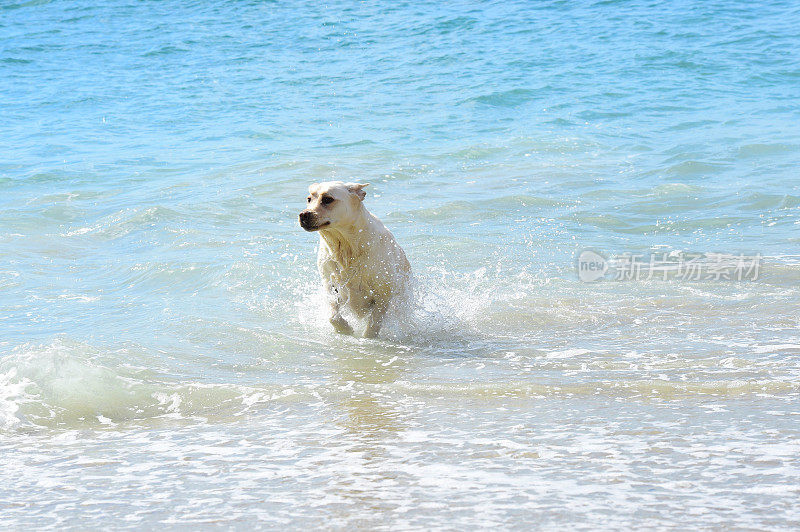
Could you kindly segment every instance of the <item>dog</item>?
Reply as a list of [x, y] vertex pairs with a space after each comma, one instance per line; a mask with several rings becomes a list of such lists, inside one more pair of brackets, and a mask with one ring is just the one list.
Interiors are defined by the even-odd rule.
[[404, 293], [411, 271], [406, 255], [391, 233], [378, 218], [369, 212], [363, 202], [366, 195], [364, 189], [368, 184], [348, 183], [334, 181], [311, 184], [306, 209], [299, 214], [299, 224], [305, 231], [320, 233], [317, 264], [324, 289], [328, 296], [330, 307], [329, 322], [338, 333], [353, 334], [353, 328], [341, 314], [345, 308], [360, 319], [368, 318], [364, 336], [370, 338], [376, 337], [391, 303]]

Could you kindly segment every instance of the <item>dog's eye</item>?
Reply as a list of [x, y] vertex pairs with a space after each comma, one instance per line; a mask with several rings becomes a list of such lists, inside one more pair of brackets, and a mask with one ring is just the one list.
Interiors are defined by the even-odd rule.
[[312, 198], [311, 197], [310, 195], [307, 199], [307, 203], [308, 202], [310, 203]]
[[332, 197], [326, 196], [322, 198], [322, 203], [326, 205], [331, 204], [334, 200]]

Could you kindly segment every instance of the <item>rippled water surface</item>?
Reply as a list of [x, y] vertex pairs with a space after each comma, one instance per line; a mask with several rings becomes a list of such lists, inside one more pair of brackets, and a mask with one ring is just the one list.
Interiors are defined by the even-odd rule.
[[[342, 529], [473, 528], [574, 528], [797, 529], [800, 525], [800, 60], [800, 10], [794, 2], [657, 2], [347, 3], [8, 1], [0, 4], [0, 512], [6, 528], [303, 527]], [[308, 183], [332, 179], [369, 181], [367, 203], [404, 246], [416, 276], [416, 306], [396, 313], [375, 341], [333, 334], [324, 318], [315, 265], [315, 238], [296, 226]], [[764, 268], [752, 281], [657, 280], [580, 282], [574, 268], [576, 254], [589, 248], [609, 254], [667, 252], [761, 254]]]

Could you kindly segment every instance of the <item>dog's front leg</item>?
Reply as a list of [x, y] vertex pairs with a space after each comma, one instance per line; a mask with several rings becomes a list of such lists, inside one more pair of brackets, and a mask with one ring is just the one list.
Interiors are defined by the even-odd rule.
[[386, 303], [374, 301], [372, 307], [367, 326], [363, 336], [366, 338], [375, 338], [380, 330], [384, 317], [388, 308]]
[[325, 287], [328, 293], [330, 308], [329, 321], [335, 330], [337, 332], [343, 334], [353, 334], [353, 329], [341, 315], [341, 300], [339, 292], [331, 283], [325, 281]]

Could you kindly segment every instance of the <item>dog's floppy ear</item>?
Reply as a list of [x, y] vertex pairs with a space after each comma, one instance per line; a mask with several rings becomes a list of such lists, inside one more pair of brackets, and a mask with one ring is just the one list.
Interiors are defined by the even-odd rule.
[[359, 200], [363, 200], [367, 194], [362, 190], [370, 184], [367, 183], [363, 184], [351, 183], [346, 184], [348, 191], [358, 196]]

